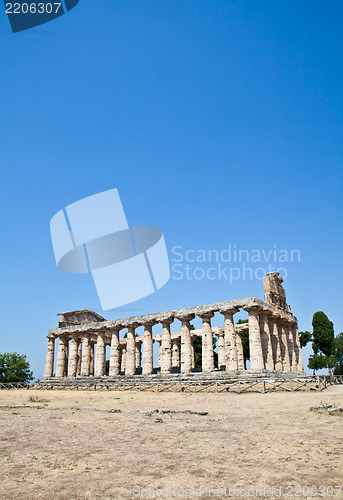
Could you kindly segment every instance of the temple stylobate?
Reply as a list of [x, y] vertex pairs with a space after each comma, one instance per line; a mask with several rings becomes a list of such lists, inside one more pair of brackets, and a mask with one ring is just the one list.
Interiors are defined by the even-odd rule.
[[[219, 370], [235, 375], [246, 372], [241, 335], [247, 329], [249, 333], [250, 363], [249, 373], [269, 373], [278, 372], [303, 374], [304, 371], [296, 317], [291, 312], [290, 308], [287, 304], [281, 276], [275, 272], [269, 273], [263, 278], [265, 301], [254, 298], [247, 298], [170, 311], [106, 321], [103, 317], [90, 310], [84, 310], [61, 313], [58, 327], [49, 331], [44, 378], [107, 377], [179, 373], [184, 374], [195, 371], [194, 340], [199, 337], [202, 345], [202, 372], [209, 373]], [[248, 322], [235, 324], [233, 316], [241, 310], [248, 312]], [[159, 347], [158, 366], [153, 366], [153, 345], [156, 341]], [[211, 320], [216, 312], [222, 316], [222, 326], [212, 327]], [[202, 328], [198, 330], [191, 329], [191, 321], [196, 317], [201, 318]], [[217, 336], [218, 353], [214, 355], [212, 335]], [[106, 371], [106, 346], [110, 346], [109, 367]], [[153, 333], [153, 328], [160, 324], [161, 333]], [[137, 335], [137, 329], [143, 325], [144, 335]], [[125, 329], [125, 336], [121, 339], [119, 333]], [[172, 328], [173, 323], [178, 323], [179, 328]], [[56, 347], [57, 352], [56, 367], [54, 362]], [[215, 367], [215, 357], [218, 361]]]

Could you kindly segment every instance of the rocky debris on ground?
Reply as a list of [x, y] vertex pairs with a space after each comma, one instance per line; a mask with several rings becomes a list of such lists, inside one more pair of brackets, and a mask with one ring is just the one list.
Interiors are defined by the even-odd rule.
[[342, 407], [338, 407], [332, 404], [323, 404], [319, 406], [314, 406], [310, 407], [311, 412], [312, 411], [315, 411], [321, 413], [326, 413], [331, 415], [338, 414], [339, 414], [343, 416], [343, 409]]

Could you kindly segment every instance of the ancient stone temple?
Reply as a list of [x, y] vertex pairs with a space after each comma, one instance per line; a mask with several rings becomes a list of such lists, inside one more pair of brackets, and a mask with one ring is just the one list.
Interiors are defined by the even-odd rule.
[[[187, 374], [194, 371], [194, 355], [193, 342], [196, 337], [200, 337], [202, 346], [202, 372], [209, 373], [219, 371], [234, 375], [246, 372], [245, 368], [241, 335], [244, 330], [249, 330], [250, 364], [249, 373], [304, 373], [300, 342], [298, 333], [297, 320], [286, 303], [285, 291], [281, 284], [283, 280], [276, 271], [268, 274], [263, 280], [265, 299], [247, 298], [140, 316], [131, 317], [107, 321], [101, 316], [89, 310], [76, 311], [61, 313], [58, 327], [49, 331], [44, 378], [106, 377], [141, 376], [149, 376], [155, 373], [166, 374], [176, 373]], [[233, 316], [241, 310], [247, 311], [248, 315], [248, 323], [235, 324]], [[212, 334], [218, 337], [218, 363], [215, 367]], [[191, 322], [196, 316], [202, 319], [202, 328], [198, 330], [191, 330]], [[222, 316], [222, 326], [212, 327], [211, 320], [216, 312]], [[156, 341], [159, 346], [158, 366], [153, 365], [153, 345]], [[106, 372], [106, 346], [110, 346], [109, 368]], [[142, 325], [145, 333], [138, 337], [136, 331]], [[154, 333], [153, 329], [160, 324], [163, 332]], [[179, 328], [171, 328], [174, 322], [180, 324]], [[56, 347], [57, 351], [56, 367], [54, 364]]]

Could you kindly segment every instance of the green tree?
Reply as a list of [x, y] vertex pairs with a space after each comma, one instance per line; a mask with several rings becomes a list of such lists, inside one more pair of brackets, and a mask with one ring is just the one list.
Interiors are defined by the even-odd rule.
[[[313, 328], [312, 339], [313, 337], [312, 347], [314, 354], [313, 360], [309, 366], [313, 370], [312, 365], [317, 366], [325, 362], [324, 366], [321, 368], [328, 368], [331, 376], [332, 360], [332, 355], [334, 355], [334, 329], [333, 324], [322, 311], [314, 312], [312, 323]], [[322, 355], [325, 359], [316, 357]]]
[[308, 331], [303, 331], [299, 332], [299, 337], [300, 343], [302, 348], [306, 346], [308, 342], [312, 340], [312, 333]]
[[316, 353], [309, 356], [308, 365], [308, 367], [313, 370], [313, 374], [314, 376], [316, 371], [322, 369], [327, 368], [327, 364], [328, 362], [327, 357], [322, 354], [316, 354]]
[[21, 355], [17, 353], [5, 353], [0, 355], [0, 382], [3, 383], [30, 382], [34, 378], [28, 362], [25, 355]]
[[330, 356], [333, 352], [334, 335], [334, 331], [333, 324], [323, 312], [319, 311], [314, 314], [312, 322], [313, 330], [313, 338], [312, 347], [315, 354], [321, 353], [325, 356]]
[[343, 375], [343, 332], [341, 332], [334, 340], [334, 375]]
[[[243, 350], [244, 360], [244, 365], [246, 369], [246, 364], [249, 359], [250, 361], [250, 357], [249, 338], [249, 329], [246, 329], [248, 330], [244, 330], [241, 334], [241, 337]], [[239, 319], [237, 323], [238, 324], [243, 324], [248, 323], [248, 319]]]

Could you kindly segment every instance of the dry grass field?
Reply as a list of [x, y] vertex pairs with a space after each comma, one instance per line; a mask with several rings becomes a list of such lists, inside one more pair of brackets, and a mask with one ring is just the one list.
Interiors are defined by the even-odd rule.
[[[336, 488], [343, 484], [343, 417], [335, 415], [322, 414], [310, 411], [310, 407], [321, 403], [332, 403], [343, 406], [343, 386], [334, 386], [321, 393], [314, 392], [261, 394], [201, 393], [147, 393], [104, 391], [13, 390], [0, 392], [1, 441], [0, 454], [0, 499], [69, 499], [194, 498], [242, 498], [246, 497], [283, 498], [343, 498], [343, 492]], [[207, 416], [188, 412], [208, 412]], [[3, 406], [27, 405], [19, 408]], [[162, 410], [174, 410], [163, 414]]]

